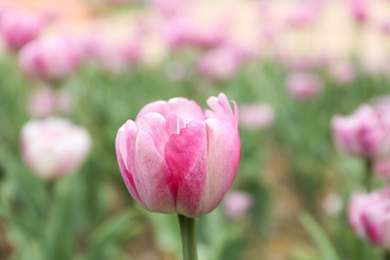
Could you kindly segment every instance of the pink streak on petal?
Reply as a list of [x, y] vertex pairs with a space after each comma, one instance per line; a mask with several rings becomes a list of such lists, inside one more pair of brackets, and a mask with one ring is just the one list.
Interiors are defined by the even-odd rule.
[[166, 161], [168, 166], [172, 173], [173, 180], [172, 181], [178, 185], [178, 188], [176, 204], [176, 209], [178, 213], [190, 217], [195, 217], [200, 216], [199, 213], [200, 199], [203, 193], [207, 174], [207, 161], [206, 148], [207, 150], [206, 128], [204, 122], [200, 121], [191, 121], [186, 128], [181, 129], [180, 134], [173, 134], [170, 138], [166, 145]]
[[135, 144], [135, 152], [136, 156], [133, 159], [136, 169], [134, 176], [135, 185], [142, 199], [146, 206], [156, 212], [171, 214], [176, 213], [174, 198], [173, 198], [169, 187], [169, 183], [171, 179], [171, 174], [162, 156], [155, 147], [153, 138], [149, 133], [139, 130]]

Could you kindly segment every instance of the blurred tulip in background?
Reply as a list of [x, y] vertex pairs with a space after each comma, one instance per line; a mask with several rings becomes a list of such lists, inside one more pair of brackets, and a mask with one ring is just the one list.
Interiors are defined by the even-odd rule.
[[237, 219], [245, 215], [250, 209], [253, 204], [254, 200], [251, 194], [244, 192], [234, 191], [229, 193], [225, 196], [224, 202], [223, 204], [225, 213], [229, 219]]
[[21, 49], [19, 55], [19, 66], [23, 73], [32, 78], [50, 81], [58, 81], [66, 79], [74, 73], [78, 67], [82, 57], [81, 47], [71, 38], [60, 35], [54, 35], [47, 37], [38, 39], [28, 44]]
[[44, 19], [37, 14], [22, 10], [13, 8], [10, 8], [1, 13], [0, 18], [0, 31], [3, 38], [7, 46], [10, 50], [17, 51], [25, 45], [38, 37], [44, 24]]
[[44, 179], [56, 179], [62, 176], [72, 173], [79, 168], [86, 158], [91, 147], [91, 138], [87, 130], [81, 126], [77, 126], [67, 119], [53, 117], [40, 120], [31, 120], [24, 125], [21, 131], [21, 148], [23, 160], [33, 173]]
[[357, 193], [353, 194], [348, 203], [348, 218], [351, 225], [357, 234], [370, 242], [374, 245], [381, 248], [388, 249], [390, 248], [390, 234], [389, 230], [390, 226], [390, 192], [389, 188], [381, 190], [377, 190], [370, 193]]
[[322, 91], [323, 85], [319, 77], [315, 73], [303, 72], [292, 72], [288, 77], [285, 84], [287, 92], [290, 96], [298, 100], [309, 100], [314, 98], [318, 96]]
[[275, 118], [275, 114], [274, 110], [270, 105], [263, 103], [250, 103], [246, 104], [241, 104], [239, 107], [240, 112], [239, 125], [244, 128], [253, 130], [257, 129], [261, 129], [270, 126], [274, 122]]

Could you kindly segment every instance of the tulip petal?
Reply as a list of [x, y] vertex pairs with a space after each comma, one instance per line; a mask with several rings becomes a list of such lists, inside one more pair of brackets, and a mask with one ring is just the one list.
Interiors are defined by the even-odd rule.
[[237, 170], [240, 158], [240, 138], [236, 127], [234, 127], [228, 120], [214, 118], [210, 118], [205, 121], [206, 125], [207, 133], [208, 150], [207, 154], [208, 170], [205, 191], [202, 195], [201, 201], [202, 207], [202, 212], [199, 212], [199, 215], [207, 214], [213, 210], [221, 201], [223, 197], [231, 187]]
[[152, 112], [149, 112], [142, 115], [138, 118], [137, 117], [136, 123], [140, 130], [147, 132], [151, 135], [154, 142], [154, 145], [163, 157], [164, 155], [164, 149], [167, 138], [168, 140], [166, 125], [166, 120], [161, 114]]
[[165, 118], [167, 118], [167, 115], [171, 112], [177, 113], [178, 117], [182, 118], [185, 124], [186, 124], [192, 120], [204, 120], [204, 117], [202, 109], [199, 104], [192, 100], [185, 98], [177, 97], [179, 98], [174, 98], [169, 100], [168, 102], [164, 101], [157, 101], [149, 104], [142, 108], [137, 117], [137, 119], [144, 114], [150, 112], [155, 112], [161, 114]]
[[132, 196], [141, 206], [146, 208], [146, 206], [141, 200], [135, 185], [133, 176], [134, 170], [132, 160], [134, 157], [134, 152], [135, 140], [138, 132], [138, 128], [134, 122], [129, 119], [118, 131], [116, 139], [116, 150], [118, 162], [121, 174], [126, 186], [128, 190]]
[[162, 156], [155, 146], [153, 136], [147, 132], [139, 130], [135, 144], [135, 155], [133, 158], [136, 169], [134, 175], [135, 186], [136, 186], [142, 200], [151, 211], [169, 214], [176, 213], [175, 206], [175, 202], [170, 189], [171, 174]]
[[182, 214], [191, 217], [195, 217], [199, 216], [200, 200], [204, 192], [204, 188], [207, 175], [207, 147], [206, 128], [203, 121], [191, 121], [185, 128], [181, 129], [180, 134], [173, 134], [168, 141], [166, 145], [165, 158], [168, 166], [172, 173], [172, 182], [178, 186], [177, 190], [176, 209], [178, 214]]
[[207, 110], [206, 109], [205, 114], [207, 118], [222, 118], [227, 120], [230, 121], [233, 126], [236, 127], [238, 126], [238, 110], [237, 105], [233, 100], [234, 106], [234, 115], [229, 102], [225, 94], [221, 93], [216, 97], [212, 97], [208, 98], [207, 103], [212, 110]]

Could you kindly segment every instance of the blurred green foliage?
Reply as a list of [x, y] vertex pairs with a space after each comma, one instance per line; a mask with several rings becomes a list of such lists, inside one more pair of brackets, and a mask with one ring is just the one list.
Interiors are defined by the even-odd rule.
[[[382, 77], [372, 77], [361, 71], [357, 80], [348, 86], [339, 86], [328, 77], [323, 70], [318, 71], [325, 85], [324, 92], [315, 99], [303, 102], [292, 99], [284, 89], [284, 82], [288, 71], [279, 65], [269, 61], [257, 62], [247, 65], [243, 71], [228, 81], [212, 83], [196, 75], [179, 82], [170, 82], [162, 69], [166, 64], [153, 68], [134, 68], [121, 75], [114, 75], [86, 65], [73, 77], [62, 84], [62, 88], [72, 94], [74, 107], [69, 117], [76, 123], [87, 128], [92, 135], [93, 147], [90, 156], [79, 172], [52, 183], [48, 183], [32, 175], [21, 160], [19, 142], [20, 128], [29, 119], [26, 109], [26, 99], [35, 86], [19, 72], [12, 56], [0, 60], [0, 120], [2, 124], [0, 132], [0, 220], [6, 231], [6, 239], [12, 246], [11, 259], [130, 259], [131, 255], [127, 250], [128, 246], [142, 234], [152, 231], [156, 243], [148, 247], [180, 256], [180, 240], [176, 216], [166, 216], [147, 212], [137, 207], [128, 193], [120, 175], [116, 159], [114, 144], [117, 130], [126, 120], [135, 118], [139, 110], [146, 104], [156, 100], [167, 100], [173, 97], [182, 96], [195, 100], [204, 107], [207, 97], [223, 92], [238, 103], [265, 102], [273, 106], [276, 112], [276, 122], [268, 129], [253, 131], [241, 129], [242, 149], [240, 167], [232, 189], [250, 192], [256, 199], [250, 213], [242, 219], [230, 220], [225, 216], [221, 207], [197, 221], [200, 259], [245, 259], [254, 248], [259, 255], [266, 251], [267, 240], [273, 227], [278, 225], [271, 216], [277, 195], [266, 181], [266, 174], [272, 174], [272, 165], [285, 164], [288, 179], [284, 185], [292, 184], [293, 195], [298, 196], [301, 204], [311, 215], [304, 215], [300, 220], [313, 238], [308, 250], [298, 250], [291, 259], [378, 259], [379, 254], [354, 235], [348, 225], [344, 213], [334, 217], [324, 217], [319, 201], [324, 192], [329, 189], [336, 190], [345, 203], [352, 191], [358, 188], [363, 166], [357, 159], [342, 156], [334, 150], [330, 129], [330, 120], [334, 114], [349, 114], [360, 104], [368, 101], [372, 98], [389, 92], [389, 79]], [[271, 152], [274, 148], [284, 151], [276, 156]]]

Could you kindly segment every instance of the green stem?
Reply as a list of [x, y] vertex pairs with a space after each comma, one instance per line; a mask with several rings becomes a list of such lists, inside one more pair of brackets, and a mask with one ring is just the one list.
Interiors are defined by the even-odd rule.
[[383, 260], [390, 260], [390, 252], [384, 252], [383, 256]]
[[198, 259], [197, 254], [196, 239], [195, 224], [195, 219], [193, 218], [189, 218], [185, 216], [181, 215], [178, 215], [181, 233], [182, 242], [183, 254], [183, 260], [196, 260]]
[[368, 192], [371, 191], [372, 185], [372, 164], [371, 159], [367, 158], [366, 161], [365, 165], [366, 167], [365, 172], [364, 185], [366, 189]]

